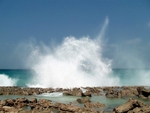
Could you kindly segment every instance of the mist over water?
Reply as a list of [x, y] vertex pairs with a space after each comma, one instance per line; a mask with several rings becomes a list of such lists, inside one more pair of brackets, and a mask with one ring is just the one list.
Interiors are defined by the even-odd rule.
[[42, 47], [40, 46], [35, 46], [37, 47], [32, 46], [32, 50], [28, 60], [28, 64], [29, 64], [31, 69], [33, 69], [35, 73], [33, 77], [29, 83], [27, 85], [30, 87], [63, 87], [63, 88], [87, 86], [110, 86], [119, 85], [119, 80], [118, 78], [111, 75], [111, 61], [105, 58], [103, 58], [102, 53], [102, 38], [103, 38], [109, 21], [106, 17], [104, 24], [100, 33], [98, 37], [92, 39], [89, 37], [83, 37], [79, 39], [75, 37], [71, 36], [70, 37], [66, 37], [61, 44], [52, 48], [49, 46], [43, 45]]

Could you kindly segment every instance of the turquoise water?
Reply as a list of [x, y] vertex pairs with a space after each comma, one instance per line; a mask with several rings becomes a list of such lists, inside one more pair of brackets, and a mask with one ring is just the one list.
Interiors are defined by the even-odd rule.
[[[17, 69], [18, 70], [14, 69], [0, 69], [0, 76], [4, 74], [12, 79], [17, 79], [17, 84], [16, 82], [15, 86], [26, 86], [26, 84], [32, 76], [33, 75], [33, 71], [31, 70]], [[0, 84], [2, 87], [3, 85], [4, 84]]]
[[[110, 76], [112, 75], [114, 77], [118, 77], [120, 82], [120, 86], [124, 85], [128, 86], [131, 85], [129, 86], [138, 85], [142, 85], [149, 86], [150, 84], [149, 79], [150, 81], [150, 69], [113, 69], [111, 74], [110, 72]], [[21, 86], [26, 87], [28, 83], [30, 83], [31, 78], [35, 77], [37, 75], [33, 72], [35, 71], [29, 70], [25, 70], [21, 69], [17, 70], [7, 69], [0, 69], [0, 74], [1, 80], [2, 82], [3, 78], [2, 75], [4, 75], [8, 77], [13, 80], [14, 79], [16, 79], [17, 80], [15, 84], [15, 86]], [[7, 79], [4, 79], [6, 84], [8, 81], [9, 83], [9, 79], [7, 82]], [[3, 86], [3, 83], [1, 82], [0, 85], [1, 86]]]
[[146, 69], [113, 69], [112, 72], [113, 70], [113, 75], [119, 77], [120, 83], [120, 85], [131, 86], [137, 86], [141, 85], [148, 86], [150, 85], [149, 79], [150, 81], [150, 69], [148, 68]]

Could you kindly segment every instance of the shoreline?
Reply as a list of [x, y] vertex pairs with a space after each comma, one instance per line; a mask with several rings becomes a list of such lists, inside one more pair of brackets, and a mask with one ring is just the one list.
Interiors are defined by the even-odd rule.
[[[0, 109], [3, 113], [13, 111], [15, 111], [10, 113], [25, 113], [36, 112], [40, 112], [59, 113], [73, 113], [71, 112], [82, 113], [84, 112], [89, 113], [124, 113], [133, 111], [138, 109], [140, 111], [142, 110], [146, 113], [144, 110], [149, 110], [148, 112], [150, 112], [150, 102], [149, 101], [147, 105], [141, 101], [142, 99], [147, 101], [150, 100], [150, 87], [148, 86], [124, 86], [120, 87], [116, 86], [93, 87], [70, 88], [32, 88], [28, 87], [10, 86], [0, 86], [0, 96], [4, 96], [15, 95], [15, 97], [23, 96], [22, 98], [18, 98], [12, 99], [13, 98], [8, 98], [4, 100], [0, 100]], [[47, 99], [39, 99], [35, 97], [44, 93], [50, 94], [48, 93], [54, 93], [56, 92], [60, 92], [65, 96], [69, 98], [72, 97], [76, 97], [76, 101], [67, 103], [60, 102], [54, 101]], [[99, 102], [100, 100], [95, 101], [91, 101], [94, 96], [99, 97], [104, 97], [110, 99], [125, 99], [125, 101], [123, 104], [116, 106], [113, 107], [103, 103]], [[34, 97], [29, 99], [26, 97], [31, 97], [29, 96]]]

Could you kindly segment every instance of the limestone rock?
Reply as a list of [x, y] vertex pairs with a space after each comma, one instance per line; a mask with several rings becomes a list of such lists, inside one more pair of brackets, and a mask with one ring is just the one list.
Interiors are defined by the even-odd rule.
[[137, 107], [141, 107], [146, 106], [145, 104], [140, 101], [136, 100], [131, 98], [132, 99], [129, 99], [126, 103], [119, 106], [115, 108], [114, 109], [115, 113], [126, 113], [131, 110], [132, 110]]
[[79, 98], [78, 97], [77, 102], [82, 103], [91, 102], [89, 99], [85, 98]]

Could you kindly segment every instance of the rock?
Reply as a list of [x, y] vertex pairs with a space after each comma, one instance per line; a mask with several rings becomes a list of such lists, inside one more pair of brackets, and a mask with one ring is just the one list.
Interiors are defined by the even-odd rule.
[[29, 100], [25, 98], [17, 98], [14, 104], [15, 107], [17, 108], [21, 108], [27, 106], [29, 102]]
[[16, 99], [7, 99], [6, 102], [7, 102], [7, 106], [14, 106], [15, 100]]
[[130, 96], [138, 96], [139, 92], [138, 94], [138, 91], [136, 87], [123, 87], [121, 91], [120, 90], [121, 96], [121, 97]]
[[83, 105], [87, 108], [96, 108], [105, 107], [105, 104], [102, 104], [98, 102], [90, 103], [92, 102], [87, 102]]
[[37, 103], [37, 99], [35, 98], [33, 98], [29, 100], [29, 103]]
[[126, 103], [119, 106], [115, 108], [114, 109], [115, 113], [125, 113], [131, 110], [132, 110], [137, 107], [141, 107], [146, 106], [145, 104], [140, 101], [136, 100], [131, 98], [132, 99], [129, 99]]
[[102, 88], [98, 87], [87, 87], [83, 89], [88, 90], [85, 92], [87, 92], [92, 95], [92, 94], [97, 96], [102, 94], [99, 93], [102, 91]]
[[73, 89], [68, 91], [64, 91], [63, 94], [63, 95], [74, 96], [82, 96], [82, 90], [79, 88], [75, 88]]
[[16, 101], [18, 103], [29, 103], [29, 100], [26, 98], [17, 98]]
[[40, 99], [38, 102], [39, 105], [45, 108], [48, 108], [53, 106], [53, 103], [49, 100], [44, 99]]
[[14, 107], [7, 106], [3, 106], [3, 111], [11, 113], [18, 113], [18, 110]]
[[138, 87], [137, 89], [139, 93], [139, 97], [146, 98], [148, 98], [150, 95], [150, 89], [146, 89], [143, 87]]
[[8, 104], [7, 103], [6, 100], [0, 100], [0, 105], [4, 106]]
[[78, 103], [82, 103], [91, 102], [89, 99], [85, 98], [78, 98], [77, 101]]
[[105, 107], [105, 104], [102, 104], [98, 102], [94, 102], [93, 105], [94, 109], [95, 108]]
[[92, 92], [88, 91], [87, 91], [83, 93], [82, 92], [82, 97], [92, 97]]
[[127, 113], [150, 113], [150, 106], [144, 106], [142, 107], [137, 107], [132, 110], [131, 110]]
[[72, 106], [68, 104], [60, 104], [60, 109], [63, 111], [73, 112], [77, 112], [80, 107], [76, 106]]
[[120, 98], [121, 96], [120, 92], [117, 90], [109, 90], [106, 94], [105, 96], [108, 98]]

